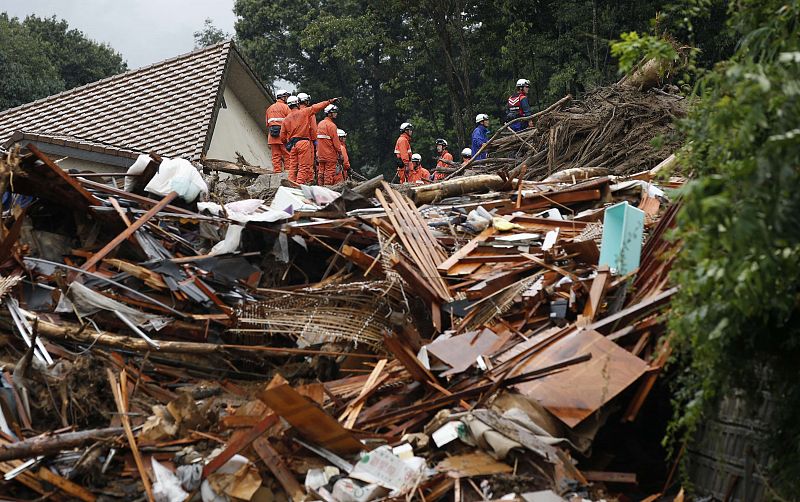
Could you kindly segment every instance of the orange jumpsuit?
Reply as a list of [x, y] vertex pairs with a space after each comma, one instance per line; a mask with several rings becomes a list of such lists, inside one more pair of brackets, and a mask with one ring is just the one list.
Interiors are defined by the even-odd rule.
[[340, 141], [341, 145], [341, 150], [343, 161], [343, 169], [341, 174], [337, 178], [336, 183], [340, 183], [344, 181], [349, 175], [350, 165], [349, 158], [345, 143], [344, 141]]
[[[288, 170], [289, 154], [284, 145], [280, 140], [280, 131], [276, 137], [268, 133], [268, 143], [270, 147], [274, 173], [279, 173], [284, 170]], [[268, 130], [273, 126], [282, 126], [283, 121], [290, 111], [288, 105], [284, 102], [279, 100], [267, 108], [266, 113], [266, 122]]]
[[404, 167], [398, 167], [397, 173], [401, 184], [407, 182], [406, 177], [406, 173], [410, 168], [412, 152], [409, 135], [404, 132], [403, 131], [397, 139], [394, 151], [395, 155], [403, 162]]
[[317, 137], [317, 149], [318, 171], [317, 181], [319, 185], [332, 185], [337, 183], [338, 176], [341, 172], [337, 173], [337, 167], [341, 153], [341, 144], [338, 137], [337, 126], [330, 117], [327, 117], [318, 124]]
[[[449, 168], [454, 167], [442, 161], [443, 160], [451, 161], [452, 163], [453, 158], [452, 154], [445, 150], [441, 154], [437, 163], [435, 167], [438, 168]], [[434, 172], [434, 181], [439, 181], [444, 179], [448, 175], [445, 173]]]
[[428, 170], [421, 166], [421, 164], [412, 163], [411, 168], [410, 166], [407, 182], [412, 183], [419, 183], [417, 182], [428, 183], [430, 180], [430, 174]]
[[301, 184], [308, 184], [314, 180], [314, 146], [312, 142], [316, 138], [317, 132], [315, 114], [324, 109], [331, 101], [324, 101], [308, 107], [299, 108], [291, 111], [284, 121], [281, 133], [281, 140], [288, 150], [291, 143], [289, 169], [289, 180]]

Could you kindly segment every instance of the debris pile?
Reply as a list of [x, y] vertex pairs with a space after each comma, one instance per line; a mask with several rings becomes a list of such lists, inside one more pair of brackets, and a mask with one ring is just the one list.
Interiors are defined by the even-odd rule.
[[574, 101], [568, 96], [546, 110], [535, 115], [531, 127], [518, 133], [503, 128], [486, 146], [489, 158], [471, 163], [470, 169], [489, 173], [502, 169], [510, 171], [522, 164], [526, 165], [526, 180], [540, 179], [567, 169], [591, 169], [594, 176], [602, 174], [626, 175], [652, 168], [678, 148], [682, 139], [675, 126], [675, 120], [686, 116], [687, 104], [683, 96], [655, 89], [645, 92], [621, 85], [596, 88], [579, 101]]
[[[652, 482], [622, 450], [595, 447], [597, 438], [639, 418], [670, 351], [663, 321], [672, 293], [667, 276], [676, 249], [664, 236], [674, 223], [677, 205], [670, 194], [683, 180], [654, 184], [648, 171], [623, 178], [608, 175], [546, 183], [498, 177], [489, 184], [462, 178], [456, 195], [438, 185], [411, 188], [408, 197], [384, 183], [340, 193], [321, 187], [276, 187], [272, 199], [197, 201], [191, 192], [208, 192], [205, 183], [155, 155], [141, 158], [141, 172], [124, 179], [65, 172], [32, 145], [2, 155], [0, 181], [6, 189], [0, 241], [0, 292], [3, 298], [0, 409], [0, 482], [5, 495], [63, 500], [286, 500], [367, 501], [385, 498], [479, 500], [601, 500], [625, 493], [654, 494], [666, 475]], [[579, 126], [564, 125], [554, 143], [574, 151]], [[569, 158], [601, 159], [586, 147]], [[433, 189], [434, 203], [419, 202]], [[568, 160], [556, 157], [555, 170]]]

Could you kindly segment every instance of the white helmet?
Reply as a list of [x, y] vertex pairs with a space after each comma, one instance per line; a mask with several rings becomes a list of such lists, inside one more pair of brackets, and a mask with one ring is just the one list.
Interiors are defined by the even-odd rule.
[[420, 154], [415, 154], [412, 154], [411, 158], [412, 162], [421, 162], [422, 158]]
[[489, 120], [489, 116], [486, 114], [477, 114], [475, 118], [475, 122], [476, 124], [481, 122], [485, 120]]
[[298, 96], [289, 96], [286, 101], [286, 104], [290, 107], [295, 107], [299, 105], [299, 100]]
[[402, 132], [408, 130], [412, 130], [414, 129], [413, 125], [409, 122], [405, 122], [400, 125], [400, 131]]
[[297, 97], [300, 103], [308, 104], [309, 103], [310, 103], [311, 96], [307, 94], [302, 92], [297, 94]]
[[530, 81], [526, 79], [518, 79], [516, 83], [516, 87], [521, 87], [528, 86], [530, 85]]
[[343, 130], [341, 129], [337, 129], [337, 133], [338, 137], [343, 138], [343, 137], [347, 137], [347, 133]]
[[468, 148], [464, 148], [461, 153], [462, 157], [466, 157], [471, 158], [472, 156], [472, 151], [471, 149], [467, 147]]
[[327, 115], [336, 112], [338, 112], [338, 108], [336, 105], [330, 104], [324, 108], [324, 113]]
[[284, 98], [290, 96], [291, 94], [288, 90], [282, 89], [276, 93], [276, 98]]

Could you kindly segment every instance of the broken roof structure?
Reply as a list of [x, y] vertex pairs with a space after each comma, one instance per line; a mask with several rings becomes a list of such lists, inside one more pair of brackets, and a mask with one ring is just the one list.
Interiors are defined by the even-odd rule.
[[245, 162], [254, 166], [271, 167], [263, 111], [274, 100], [255, 76], [231, 40], [38, 100], [0, 113], [0, 145], [8, 146], [17, 142], [34, 143], [44, 152], [60, 159], [61, 167], [99, 170], [129, 166], [139, 153], [153, 152], [166, 157], [179, 157], [197, 161], [205, 157], [233, 162]]

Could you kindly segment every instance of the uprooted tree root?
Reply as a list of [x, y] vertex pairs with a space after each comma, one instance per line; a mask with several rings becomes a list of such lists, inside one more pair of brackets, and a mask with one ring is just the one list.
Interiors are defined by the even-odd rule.
[[79, 427], [88, 427], [107, 422], [114, 407], [113, 400], [106, 376], [105, 365], [101, 360], [88, 354], [77, 358], [73, 361], [60, 361], [44, 372], [34, 372], [31, 376], [30, 382], [32, 422], [39, 428], [46, 424], [51, 424], [53, 429], [61, 427], [65, 423]]
[[687, 103], [683, 96], [656, 89], [644, 92], [622, 86], [611, 86], [597, 89], [591, 92], [581, 101], [572, 102], [568, 108], [554, 110], [540, 116], [532, 128], [498, 138], [488, 149], [492, 157], [474, 164], [483, 171], [509, 170], [523, 163], [527, 165], [525, 178], [531, 180], [542, 179], [554, 173], [568, 168], [598, 167], [607, 168], [610, 174], [623, 175], [650, 169], [674, 152], [681, 143], [680, 133], [676, 130], [675, 121], [686, 115]]

